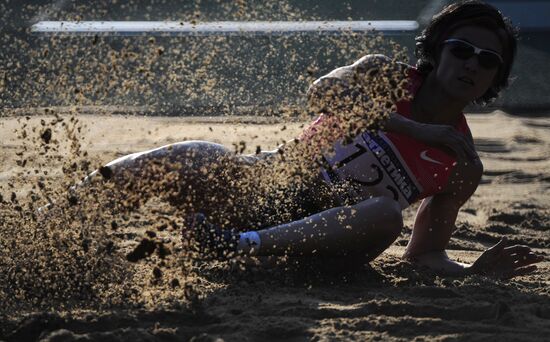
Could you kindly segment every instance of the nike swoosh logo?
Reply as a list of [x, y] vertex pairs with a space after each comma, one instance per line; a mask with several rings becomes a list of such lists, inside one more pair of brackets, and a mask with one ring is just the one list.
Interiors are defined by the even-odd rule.
[[443, 163], [439, 161], [433, 159], [427, 156], [427, 154], [428, 150], [425, 150], [420, 153], [420, 158], [427, 161], [438, 164], [442, 165]]

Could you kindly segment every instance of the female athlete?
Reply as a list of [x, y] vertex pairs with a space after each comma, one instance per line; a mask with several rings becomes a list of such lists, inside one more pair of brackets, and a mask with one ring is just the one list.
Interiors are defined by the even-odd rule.
[[506, 86], [516, 49], [515, 32], [510, 23], [493, 7], [478, 1], [467, 1], [450, 5], [437, 15], [416, 39], [416, 67], [394, 61], [382, 55], [367, 55], [351, 65], [339, 68], [315, 81], [307, 93], [311, 108], [320, 116], [298, 139], [272, 152], [262, 152], [255, 155], [239, 155], [221, 145], [200, 141], [186, 141], [119, 158], [91, 175], [101, 174], [114, 189], [126, 189], [125, 196], [142, 201], [154, 191], [183, 209], [189, 217], [184, 235], [192, 234], [203, 254], [223, 259], [238, 255], [270, 256], [275, 255], [305, 256], [328, 255], [374, 259], [394, 242], [403, 228], [401, 211], [416, 201], [422, 201], [417, 212], [411, 237], [403, 257], [446, 274], [463, 275], [476, 273], [500, 277], [510, 277], [531, 273], [542, 259], [525, 246], [508, 246], [505, 238], [486, 251], [471, 266], [449, 259], [445, 251], [453, 231], [459, 209], [475, 191], [481, 178], [483, 168], [462, 110], [470, 103], [485, 103], [493, 99]]

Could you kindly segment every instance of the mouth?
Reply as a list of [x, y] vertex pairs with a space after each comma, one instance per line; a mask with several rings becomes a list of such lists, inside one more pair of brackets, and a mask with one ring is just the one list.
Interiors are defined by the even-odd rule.
[[474, 85], [474, 81], [471, 79], [467, 77], [459, 77], [458, 80], [462, 82], [473, 86]]

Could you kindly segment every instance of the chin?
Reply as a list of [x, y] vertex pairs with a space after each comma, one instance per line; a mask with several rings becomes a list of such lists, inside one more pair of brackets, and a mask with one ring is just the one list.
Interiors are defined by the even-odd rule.
[[459, 102], [470, 103], [477, 99], [478, 97], [473, 96], [471, 93], [468, 93], [456, 91], [451, 91], [453, 92], [448, 92], [449, 96], [453, 99]]
[[465, 103], [470, 103], [474, 101], [483, 95], [483, 93], [481, 94], [473, 89], [466, 89], [462, 87], [458, 87], [458, 88], [451, 89], [447, 89], [448, 91], [447, 92], [451, 98], [452, 98]]

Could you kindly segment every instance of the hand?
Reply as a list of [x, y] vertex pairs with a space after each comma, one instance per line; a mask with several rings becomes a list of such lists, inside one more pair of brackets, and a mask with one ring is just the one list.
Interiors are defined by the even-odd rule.
[[436, 145], [445, 146], [451, 149], [457, 156], [461, 160], [474, 160], [479, 158], [477, 154], [472, 140], [467, 137], [450, 125], [426, 124], [418, 123], [412, 132], [412, 136], [416, 139], [430, 145]]
[[503, 279], [508, 279], [513, 277], [531, 273], [537, 269], [537, 266], [533, 264], [543, 261], [543, 257], [536, 255], [529, 247], [520, 245], [509, 246], [505, 237], [495, 245], [484, 252], [480, 256], [469, 269], [471, 273], [485, 275]]

